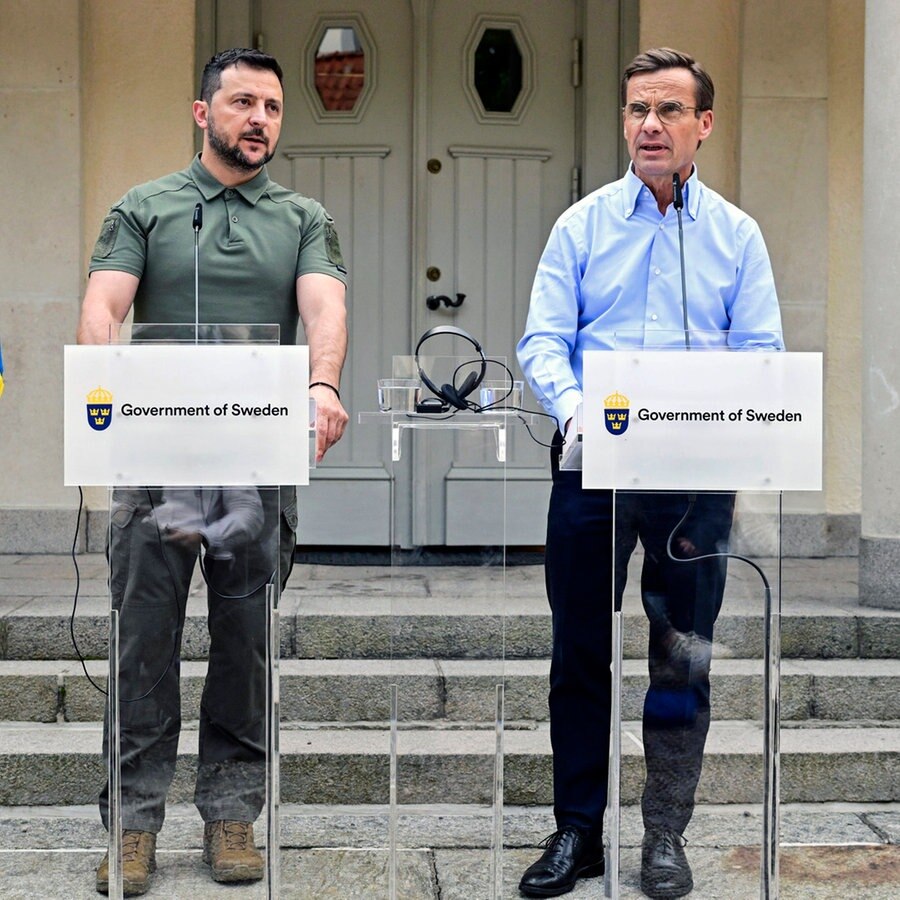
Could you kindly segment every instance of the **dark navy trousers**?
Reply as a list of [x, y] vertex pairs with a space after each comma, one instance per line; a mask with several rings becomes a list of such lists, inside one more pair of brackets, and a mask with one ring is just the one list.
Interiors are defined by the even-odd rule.
[[665, 549], [674, 529], [673, 555], [683, 558], [726, 552], [734, 505], [734, 494], [618, 493], [581, 489], [581, 472], [560, 472], [552, 454], [553, 482], [548, 518], [545, 567], [547, 592], [552, 614], [553, 640], [549, 698], [554, 784], [554, 808], [557, 824], [601, 829], [607, 794], [611, 696], [612, 605], [621, 605], [628, 561], [639, 539], [644, 549], [641, 589], [642, 602], [650, 622], [649, 653], [650, 686], [644, 704], [643, 740], [648, 773], [642, 803], [645, 826], [668, 826], [682, 833], [691, 817], [709, 722], [709, 659], [713, 628], [722, 604], [726, 574], [726, 558], [675, 563]]

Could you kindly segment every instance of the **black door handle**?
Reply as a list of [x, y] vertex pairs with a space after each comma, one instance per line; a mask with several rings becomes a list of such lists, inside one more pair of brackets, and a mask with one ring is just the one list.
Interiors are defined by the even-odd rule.
[[444, 307], [452, 308], [456, 308], [460, 307], [466, 298], [466, 294], [457, 293], [455, 300], [446, 295], [432, 295], [426, 298], [426, 305], [428, 309], [433, 311], [438, 309], [443, 302]]

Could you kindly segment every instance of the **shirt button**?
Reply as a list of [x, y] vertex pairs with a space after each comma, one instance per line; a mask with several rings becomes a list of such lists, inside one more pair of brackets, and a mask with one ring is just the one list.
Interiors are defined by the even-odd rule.
[[234, 196], [234, 190], [229, 188], [230, 189], [226, 189], [225, 194], [226, 197], [230, 198]]
[[238, 222], [238, 218], [237, 216], [233, 216], [232, 215], [231, 220], [233, 223], [237, 223]]
[[654, 273], [655, 275], [659, 275], [661, 274], [661, 270], [659, 267], [655, 267], [654, 269]]
[[658, 317], [658, 315], [656, 314], [651, 314], [650, 319], [653, 321], [657, 321]]
[[664, 223], [661, 222], [659, 225], [659, 229], [662, 230], [665, 228]]

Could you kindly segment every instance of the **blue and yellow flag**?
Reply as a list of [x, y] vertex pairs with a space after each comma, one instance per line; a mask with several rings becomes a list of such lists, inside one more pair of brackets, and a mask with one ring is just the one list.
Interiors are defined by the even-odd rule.
[[2, 350], [2, 346], [0, 346], [0, 395], [1, 397], [4, 389], [3, 375], [4, 367], [3, 369]]

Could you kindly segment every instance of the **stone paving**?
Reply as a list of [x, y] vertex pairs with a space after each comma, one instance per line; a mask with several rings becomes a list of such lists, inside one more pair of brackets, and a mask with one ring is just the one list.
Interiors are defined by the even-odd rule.
[[[840, 804], [786, 807], [782, 810], [781, 897], [788, 898], [896, 900], [900, 886], [900, 846], [891, 842], [900, 838], [900, 804], [862, 807]], [[279, 897], [301, 900], [389, 897], [389, 862], [386, 815], [370, 810], [291, 808], [284, 810]], [[58, 810], [57, 828], [43, 810], [8, 810], [0, 822], [0, 882], [3, 898], [62, 897], [75, 899], [95, 897], [92, 874], [103, 851], [104, 834], [91, 810], [82, 807], [77, 820], [71, 810]], [[396, 897], [411, 900], [488, 900], [493, 858], [488, 845], [490, 821], [487, 810], [477, 814], [457, 809], [436, 807], [402, 815], [399, 825]], [[688, 851], [695, 877], [694, 897], [712, 900], [755, 900], [759, 895], [759, 813], [757, 808], [699, 807], [689, 831]], [[223, 886], [212, 883], [197, 846], [201, 825], [193, 810], [174, 808], [160, 837], [159, 867], [150, 896], [173, 898], [263, 898], [264, 885]], [[508, 809], [504, 830], [507, 844], [502, 853], [503, 897], [518, 897], [517, 880], [539, 853], [532, 844], [553, 825], [550, 809]], [[636, 809], [625, 809], [623, 817], [620, 892], [621, 898], [643, 897], [638, 887], [641, 827]], [[604, 879], [581, 880], [570, 896], [576, 898], [604, 898]]]

